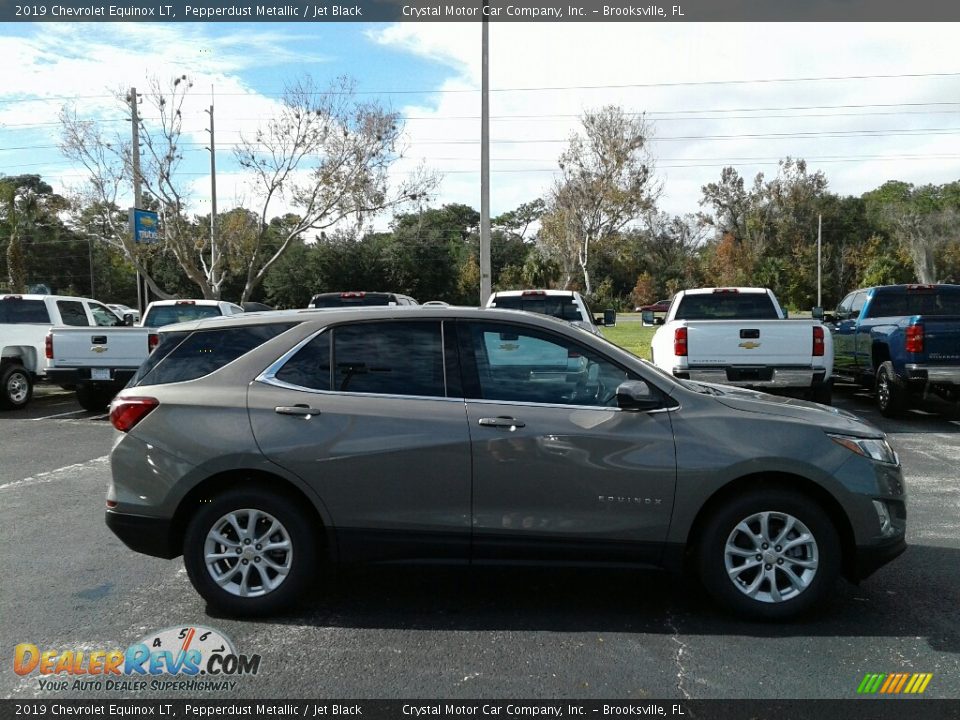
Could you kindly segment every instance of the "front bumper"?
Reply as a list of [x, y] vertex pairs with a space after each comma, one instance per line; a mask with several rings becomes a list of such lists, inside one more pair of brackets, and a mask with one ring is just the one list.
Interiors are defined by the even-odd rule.
[[181, 549], [173, 540], [171, 520], [115, 512], [107, 509], [105, 520], [108, 527], [125, 545], [136, 552], [160, 558], [171, 559], [183, 554]]
[[905, 538], [901, 536], [886, 543], [869, 546], [857, 546], [854, 566], [855, 580], [863, 580], [867, 578], [880, 568], [895, 559], [907, 549]]

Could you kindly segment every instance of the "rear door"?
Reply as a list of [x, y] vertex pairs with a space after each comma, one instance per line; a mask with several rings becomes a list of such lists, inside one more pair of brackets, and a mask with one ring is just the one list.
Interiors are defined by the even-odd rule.
[[676, 471], [676, 459], [669, 412], [643, 413], [625, 412], [616, 407], [615, 388], [626, 379], [634, 379], [628, 371], [570, 338], [515, 323], [458, 322], [472, 450], [474, 479], [473, 502], [474, 557], [480, 561], [639, 562], [658, 560], [672, 510]]
[[439, 320], [352, 322], [323, 330], [286, 355], [249, 387], [248, 404], [253, 432], [264, 455], [301, 477], [317, 491], [334, 523], [341, 560], [437, 559], [465, 563], [469, 556], [471, 484], [470, 445], [454, 347], [447, 343]]

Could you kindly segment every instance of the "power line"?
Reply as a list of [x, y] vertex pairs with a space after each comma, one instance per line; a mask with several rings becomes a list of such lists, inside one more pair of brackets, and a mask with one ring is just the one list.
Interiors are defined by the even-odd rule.
[[[613, 89], [732, 85], [864, 80], [889, 79], [947, 78], [960, 76], [960, 72], [933, 72], [921, 73], [827, 76], [814, 77], [775, 78], [664, 82], [553, 86], [536, 86], [491, 88], [489, 92], [529, 92], [571, 90]], [[464, 88], [460, 89], [414, 89], [390, 90], [318, 91], [318, 95], [394, 95], [417, 94], [449, 94], [480, 93], [480, 88]], [[51, 96], [39, 98], [22, 98], [0, 99], [0, 103], [47, 102], [80, 99], [96, 99], [111, 98], [115, 96], [105, 95]], [[222, 96], [249, 96], [282, 97], [284, 92], [261, 93], [252, 91], [217, 93]], [[146, 96], [156, 96], [156, 93], [141, 93]]]

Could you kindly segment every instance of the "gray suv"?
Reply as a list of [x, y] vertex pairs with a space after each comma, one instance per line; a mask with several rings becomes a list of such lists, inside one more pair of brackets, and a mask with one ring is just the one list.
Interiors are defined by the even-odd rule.
[[678, 380], [595, 335], [553, 318], [508, 310], [437, 307], [387, 307], [290, 311], [192, 322], [162, 329], [160, 344], [112, 404], [111, 418], [116, 430], [106, 524], [135, 551], [166, 558], [182, 555], [194, 588], [215, 608], [238, 615], [273, 613], [295, 601], [330, 562], [551, 563], [652, 566], [694, 570], [712, 595], [732, 611], [754, 617], [781, 619], [806, 610], [828, 595], [840, 574], [857, 582], [905, 550], [905, 494], [900, 462], [879, 430], [840, 410], [736, 388]]

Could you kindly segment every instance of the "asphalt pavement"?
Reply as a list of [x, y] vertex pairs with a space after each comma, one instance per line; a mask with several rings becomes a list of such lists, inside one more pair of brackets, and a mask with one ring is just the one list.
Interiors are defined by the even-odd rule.
[[232, 640], [238, 653], [261, 655], [257, 675], [232, 676], [230, 689], [176, 692], [138, 691], [137, 696], [344, 698], [853, 698], [865, 673], [933, 673], [923, 697], [960, 699], [960, 423], [916, 411], [894, 422], [878, 416], [865, 393], [838, 392], [835, 404], [865, 416], [885, 430], [902, 460], [908, 484], [908, 552], [858, 587], [842, 582], [830, 604], [813, 617], [785, 624], [747, 623], [722, 614], [691, 582], [661, 572], [395, 568], [342, 571], [325, 579], [296, 612], [270, 620], [242, 621], [212, 616], [189, 584], [181, 561], [149, 558], [129, 551], [104, 527], [103, 508], [113, 430], [105, 416], [83, 412], [68, 393], [44, 389], [27, 411], [0, 413], [0, 524], [5, 542], [0, 562], [0, 698], [132, 697], [131, 689], [74, 690], [75, 675], [63, 691], [41, 686], [37, 673], [21, 676], [13, 671], [14, 646], [29, 642], [43, 649], [92, 651], [124, 648], [165, 628], [214, 628]]

